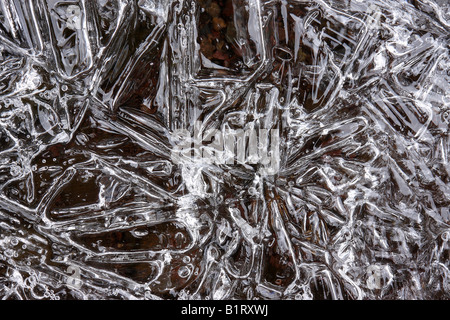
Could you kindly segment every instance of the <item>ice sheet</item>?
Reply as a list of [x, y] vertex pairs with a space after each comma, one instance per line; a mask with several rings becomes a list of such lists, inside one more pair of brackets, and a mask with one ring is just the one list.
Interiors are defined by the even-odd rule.
[[450, 3], [444, 0], [194, 0], [74, 0], [0, 0], [0, 298], [8, 299], [448, 299], [450, 291], [449, 135], [450, 105]]

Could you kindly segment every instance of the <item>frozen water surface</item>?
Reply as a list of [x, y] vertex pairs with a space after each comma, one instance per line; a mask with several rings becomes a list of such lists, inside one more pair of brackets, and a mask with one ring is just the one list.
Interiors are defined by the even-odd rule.
[[450, 108], [450, 3], [444, 0], [313, 0], [138, 0], [56, 1], [0, 0], [0, 297], [4, 299], [424, 299], [449, 299], [450, 290], [449, 134]]

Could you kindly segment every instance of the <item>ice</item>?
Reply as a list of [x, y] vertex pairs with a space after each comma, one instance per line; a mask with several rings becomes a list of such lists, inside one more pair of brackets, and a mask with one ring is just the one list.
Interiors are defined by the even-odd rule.
[[77, 0], [0, 0], [0, 297], [4, 299], [434, 299], [449, 299], [450, 206], [449, 162], [450, 53], [449, 49], [450, 9], [448, 1], [338, 0]]

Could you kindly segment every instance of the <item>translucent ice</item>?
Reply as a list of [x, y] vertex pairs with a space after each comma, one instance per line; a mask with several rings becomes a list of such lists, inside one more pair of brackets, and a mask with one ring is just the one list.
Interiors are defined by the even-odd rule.
[[0, 0], [0, 298], [9, 299], [430, 299], [450, 299], [450, 180], [449, 152], [450, 88], [450, 4], [442, 0], [195, 0], [75, 0]]

